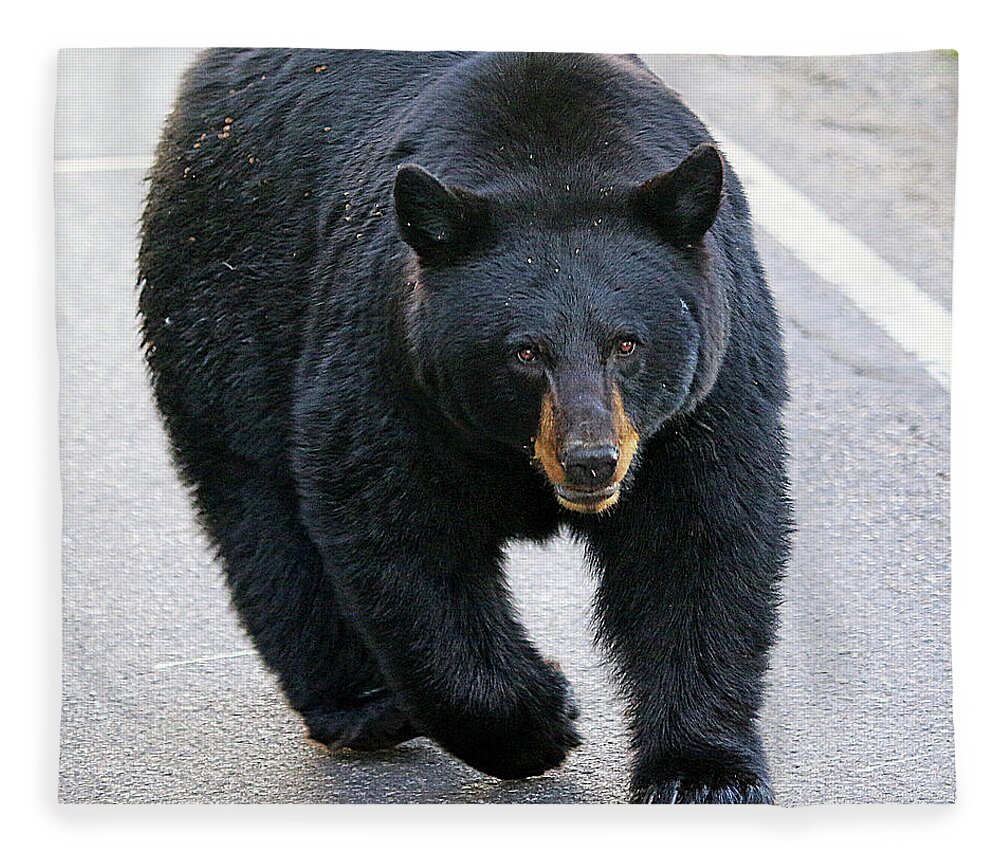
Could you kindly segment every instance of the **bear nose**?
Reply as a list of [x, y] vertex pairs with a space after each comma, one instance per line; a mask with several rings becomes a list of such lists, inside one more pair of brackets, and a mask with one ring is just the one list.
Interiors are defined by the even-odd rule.
[[605, 487], [611, 483], [615, 473], [619, 456], [618, 448], [610, 445], [593, 446], [579, 445], [571, 448], [566, 452], [562, 462], [566, 475], [567, 483], [574, 487], [584, 489], [596, 489]]

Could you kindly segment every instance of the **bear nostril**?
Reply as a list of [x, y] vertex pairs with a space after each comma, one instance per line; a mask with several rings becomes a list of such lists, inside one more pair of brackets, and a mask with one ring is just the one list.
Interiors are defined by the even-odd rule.
[[613, 481], [620, 453], [616, 447], [606, 445], [597, 447], [577, 447], [567, 452], [563, 460], [567, 483], [574, 487], [590, 489], [603, 488]]

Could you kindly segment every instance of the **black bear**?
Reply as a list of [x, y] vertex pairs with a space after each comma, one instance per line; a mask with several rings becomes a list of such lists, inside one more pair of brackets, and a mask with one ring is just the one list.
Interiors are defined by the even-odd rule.
[[787, 394], [779, 326], [756, 250], [742, 188], [697, 118], [635, 58], [584, 55], [218, 50], [205, 53], [189, 71], [159, 147], [143, 218], [139, 267], [142, 334], [155, 395], [183, 478], [218, 551], [241, 621], [313, 738], [333, 748], [378, 749], [422, 734], [482, 772], [502, 778], [528, 777], [556, 767], [578, 742], [573, 699], [563, 674], [534, 648], [512, 610], [503, 572], [504, 546], [514, 539], [544, 540], [563, 524], [585, 541], [599, 580], [595, 603], [599, 639], [613, 655], [629, 710], [634, 762], [630, 796], [641, 802], [772, 802], [757, 720], [791, 526], [781, 409]]

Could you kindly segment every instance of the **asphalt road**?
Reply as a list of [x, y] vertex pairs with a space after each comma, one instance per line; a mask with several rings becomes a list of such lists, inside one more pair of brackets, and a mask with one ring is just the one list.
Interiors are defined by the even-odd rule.
[[[525, 622], [545, 652], [558, 659], [576, 688], [585, 743], [560, 770], [531, 780], [504, 784], [477, 773], [422, 739], [383, 754], [326, 754], [310, 744], [234, 620], [220, 575], [169, 464], [163, 432], [151, 404], [135, 335], [134, 256], [145, 168], [189, 50], [73, 50], [60, 55], [56, 133], [57, 292], [63, 498], [63, 697], [59, 796], [63, 802], [623, 802], [628, 765], [619, 704], [587, 628], [593, 584], [578, 547], [559, 539], [544, 548], [513, 546], [509, 573]], [[954, 799], [949, 630], [949, 396], [914, 359], [770, 235], [759, 230], [758, 241], [785, 324], [793, 397], [787, 412], [798, 526], [763, 726], [779, 803], [943, 802]], [[754, 153], [942, 305], [949, 308], [957, 61], [944, 53], [920, 53], [857, 58], [799, 59], [658, 56], [645, 58], [714, 130]]]

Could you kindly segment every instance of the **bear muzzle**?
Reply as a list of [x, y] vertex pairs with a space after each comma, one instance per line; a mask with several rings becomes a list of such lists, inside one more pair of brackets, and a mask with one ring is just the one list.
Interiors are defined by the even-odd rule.
[[611, 438], [588, 438], [584, 440], [574, 437], [575, 426], [566, 426], [566, 413], [558, 408], [551, 391], [543, 396], [538, 432], [534, 441], [534, 456], [552, 485], [558, 502], [566, 509], [581, 513], [599, 513], [608, 509], [619, 500], [622, 482], [629, 469], [638, 445], [638, 435], [625, 413], [620, 393], [614, 390], [607, 433], [597, 435]]

